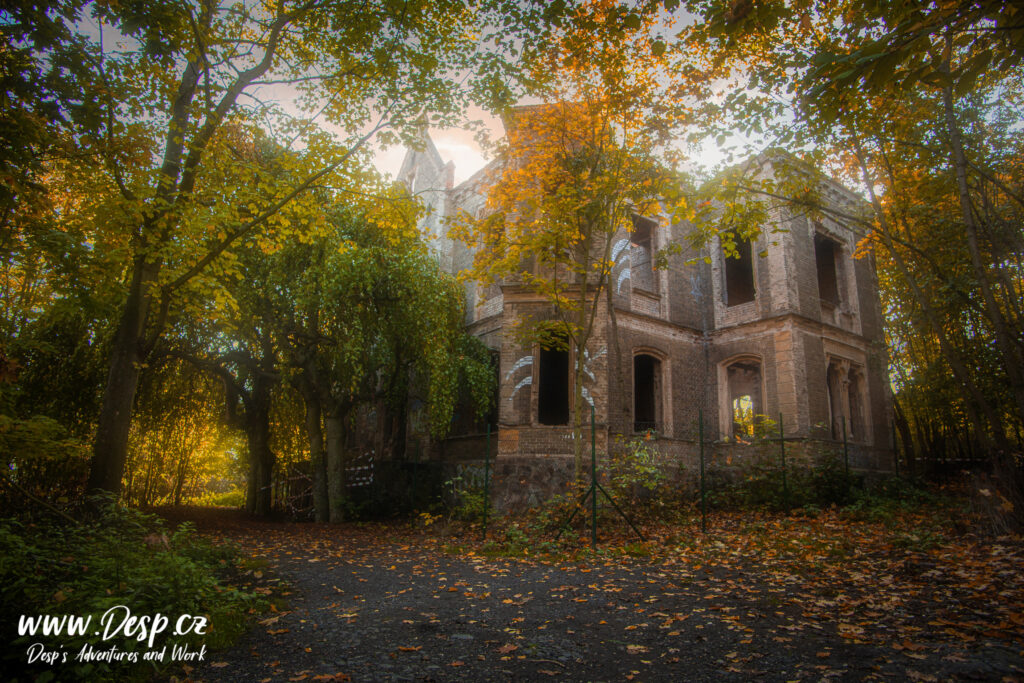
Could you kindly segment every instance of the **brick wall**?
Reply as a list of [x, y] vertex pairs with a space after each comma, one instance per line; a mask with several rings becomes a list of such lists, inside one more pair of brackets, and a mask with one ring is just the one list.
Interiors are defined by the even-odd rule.
[[[826, 218], [814, 220], [776, 208], [752, 248], [756, 293], [755, 301], [730, 307], [724, 304], [723, 261], [718, 242], [697, 250], [688, 243], [689, 224], [660, 225], [651, 232], [654, 252], [674, 243], [680, 250], [667, 258], [667, 268], [655, 272], [646, 293], [633, 288], [628, 231], [615, 236], [617, 259], [609, 282], [618, 322], [617, 348], [604, 302], [589, 347], [593, 377], [584, 383], [596, 407], [601, 443], [629, 438], [633, 434], [635, 403], [633, 357], [640, 352], [660, 361], [661, 410], [658, 427], [659, 449], [689, 467], [695, 465], [698, 416], [702, 414], [706, 438], [714, 442], [731, 427], [731, 413], [723, 409], [722, 363], [741, 356], [760, 358], [763, 390], [762, 410], [775, 421], [782, 412], [786, 435], [804, 439], [830, 437], [830, 432], [816, 427], [830, 420], [826, 376], [829, 355], [838, 354], [864, 365], [872, 441], [856, 444], [857, 467], [884, 470], [891, 459], [888, 434], [891, 411], [879, 300], [872, 257], [851, 260], [857, 238], [848, 227]], [[486, 292], [470, 282], [467, 287], [469, 329], [500, 354], [500, 427], [494, 446], [508, 489], [503, 496], [513, 508], [534, 496], [530, 491], [555, 491], [560, 485], [548, 482], [571, 468], [571, 429], [537, 424], [538, 349], [517, 339], [513, 331], [523, 316], [548, 317], [551, 309], [509, 281]], [[823, 310], [818, 289], [814, 236], [820, 230], [838, 243], [841, 257], [837, 270], [843, 302], [837, 310]], [[483, 213], [491, 168], [456, 188], [445, 187], [445, 212]], [[830, 181], [821, 180], [823, 196], [850, 214], [858, 211], [858, 198]], [[470, 267], [474, 253], [467, 245], [449, 244], [451, 272]], [[430, 153], [418, 157], [426, 170], [419, 176], [442, 184], [447, 172]], [[466, 459], [479, 444], [467, 441], [445, 448], [443, 458]], [[752, 452], [715, 444], [713, 458], [750, 458]]]

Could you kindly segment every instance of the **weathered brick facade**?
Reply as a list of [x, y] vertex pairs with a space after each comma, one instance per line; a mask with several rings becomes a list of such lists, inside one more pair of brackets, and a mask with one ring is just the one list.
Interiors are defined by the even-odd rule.
[[[686, 245], [661, 269], [651, 268], [651, 255], [671, 243], [687, 245], [688, 224], [659, 224], [649, 231], [649, 242], [638, 243], [637, 233], [622, 232], [615, 240], [616, 264], [611, 281], [616, 326], [604, 306], [588, 348], [586, 393], [595, 410], [599, 454], [614, 440], [653, 429], [661, 455], [694, 471], [699, 417], [716, 458], [750, 427], [742, 418], [751, 413], [782, 419], [786, 437], [795, 439], [796, 452], [814, 442], [829, 446], [842, 441], [844, 424], [853, 467], [863, 470], [891, 470], [891, 409], [881, 312], [872, 255], [854, 259], [858, 238], [848, 226], [827, 218], [816, 219], [776, 210], [760, 236], [750, 245], [747, 259], [725, 259], [717, 239], [699, 253]], [[498, 471], [511, 489], [498, 498], [510, 506], [536, 498], [536, 489], [555, 490], [551, 477], [571, 471], [572, 437], [569, 424], [545, 424], [541, 395], [545, 391], [540, 348], [522, 347], [510, 331], [521, 315], [545, 316], [546, 304], [537, 296], [510, 282], [487, 289], [467, 284], [467, 328], [498, 354], [501, 402], [491, 451]], [[433, 210], [425, 220], [444, 268], [456, 273], [472, 265], [472, 253], [466, 245], [449, 240], [443, 230], [443, 218], [461, 210], [479, 216], [485, 204], [487, 169], [453, 188], [451, 167], [444, 164], [428, 139], [424, 150], [409, 152], [399, 175]], [[460, 435], [433, 449], [439, 456], [462, 460], [482, 459], [486, 439], [478, 435]], [[858, 213], [861, 200], [838, 184], [821, 177], [822, 197], [846, 214]], [[761, 173], [772, 173], [771, 163], [764, 162]]]

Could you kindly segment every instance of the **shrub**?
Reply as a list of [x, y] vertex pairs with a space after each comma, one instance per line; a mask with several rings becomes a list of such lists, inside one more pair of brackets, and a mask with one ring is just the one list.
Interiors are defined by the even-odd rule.
[[[153, 676], [155, 664], [141, 661], [141, 653], [151, 648], [132, 637], [117, 637], [105, 641], [91, 632], [78, 636], [18, 636], [18, 616], [63, 615], [90, 616], [96, 626], [105, 611], [124, 604], [136, 616], [153, 616], [158, 612], [170, 618], [171, 627], [160, 636], [153, 649], [168, 645], [164, 666], [170, 661], [171, 644], [213, 648], [227, 645], [245, 629], [248, 612], [263, 607], [262, 599], [226, 586], [226, 575], [234, 569], [235, 550], [226, 546], [214, 546], [196, 537], [188, 523], [170, 532], [159, 519], [108, 501], [80, 525], [22, 518], [0, 518], [0, 612], [10, 616], [4, 623], [4, 642], [14, 644], [3, 652], [2, 665], [10, 680], [26, 680], [48, 673], [62, 679], [129, 679]], [[102, 652], [114, 645], [122, 652], [135, 652], [139, 661], [78, 661], [75, 656], [87, 644]], [[52, 666], [27, 664], [26, 650], [34, 642], [42, 642], [48, 651], [62, 650], [68, 654], [66, 662]], [[183, 614], [201, 615], [209, 620], [205, 635], [170, 636], [177, 618]]]
[[236, 487], [224, 492], [215, 493], [209, 492], [196, 502], [201, 506], [224, 507], [240, 509], [245, 506], [245, 490]]
[[653, 502], [667, 478], [659, 462], [660, 455], [651, 434], [646, 436], [632, 439], [626, 442], [623, 448], [615, 449], [608, 469], [609, 479], [609, 492], [617, 501], [634, 507], [646, 502]]
[[460, 466], [457, 474], [445, 482], [450, 516], [454, 519], [471, 522], [482, 521], [487, 508], [487, 503], [485, 489], [485, 475], [484, 468], [476, 466]]
[[[53, 419], [42, 416], [36, 416], [26, 419], [16, 419], [0, 413], [0, 452], [5, 475], [24, 490], [38, 497], [51, 500], [77, 497], [83, 489], [87, 478], [90, 453], [88, 446], [80, 441], [67, 437], [65, 429]], [[14, 500], [1, 500], [4, 508], [15, 509]], [[7, 487], [2, 487], [0, 494], [6, 493]]]
[[808, 468], [802, 465], [789, 465], [784, 472], [780, 466], [770, 463], [757, 463], [742, 469], [740, 481], [732, 483], [717, 480], [709, 499], [716, 507], [763, 507], [775, 510], [782, 510], [803, 507], [824, 507], [832, 505], [846, 505], [856, 500], [862, 485], [861, 477], [855, 473], [848, 473], [841, 459], [834, 457], [825, 457], [816, 466]]

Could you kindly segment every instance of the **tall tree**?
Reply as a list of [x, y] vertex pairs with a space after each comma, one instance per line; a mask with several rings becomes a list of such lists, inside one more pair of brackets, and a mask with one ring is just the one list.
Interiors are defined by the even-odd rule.
[[[506, 61], [519, 30], [529, 31], [543, 16], [541, 7], [486, 0], [476, 3], [416, 0], [355, 3], [332, 0], [274, 0], [222, 6], [207, 0], [188, 2], [158, 1], [58, 5], [66, 16], [44, 15], [59, 40], [44, 40], [27, 28], [33, 13], [23, 6], [14, 40], [41, 64], [54, 63], [54, 74], [79, 73], [74, 91], [57, 92], [53, 117], [70, 110], [69, 147], [78, 157], [97, 161], [99, 178], [117, 198], [96, 229], [114, 242], [124, 284], [110, 348], [110, 366], [95, 435], [90, 487], [120, 490], [132, 409], [141, 372], [187, 287], [242, 238], [291, 229], [279, 219], [282, 207], [302, 204], [307, 190], [315, 185], [350, 186], [349, 163], [365, 154], [367, 141], [385, 129], [395, 135], [419, 123], [426, 112], [447, 120], [460, 111], [470, 88], [489, 92], [479, 99], [491, 104], [505, 96]], [[296, 91], [306, 113], [323, 116], [342, 130], [341, 149], [294, 176], [293, 184], [274, 195], [247, 202], [227, 202], [218, 184], [218, 156], [211, 150], [231, 137], [231, 127], [255, 119], [295, 137], [295, 143], [315, 148], [317, 136], [298, 119], [263, 104], [282, 83]], [[483, 49], [476, 33], [480, 27], [505, 25], [507, 36], [490, 31]], [[487, 75], [473, 70], [482, 61], [492, 67]], [[307, 211], [316, 213], [315, 202], [306, 201]]]
[[596, 0], [584, 4], [562, 28], [542, 67], [548, 76], [538, 93], [546, 104], [517, 109], [509, 115], [499, 163], [491, 179], [485, 216], [462, 216], [452, 235], [472, 245], [476, 254], [470, 277], [485, 284], [500, 282], [521, 286], [543, 298], [551, 313], [523, 323], [526, 340], [545, 346], [562, 347], [573, 355], [573, 418], [576, 476], [581, 477], [583, 449], [582, 431], [586, 413], [584, 387], [588, 346], [599, 325], [600, 312], [615, 316], [608, 297], [609, 280], [617, 255], [612, 252], [616, 237], [633, 231], [636, 216], [679, 218], [685, 211], [685, 201], [668, 163], [674, 156], [669, 145], [689, 110], [680, 94], [696, 83], [670, 80], [665, 76], [680, 65], [681, 56], [665, 43], [673, 25], [654, 13], [629, 13], [615, 3]]
[[[307, 402], [307, 418], [312, 450], [322, 443], [326, 485], [313, 489], [317, 499], [326, 498], [327, 514], [318, 511], [318, 519], [343, 520], [346, 507], [345, 475], [349, 420], [358, 407], [377, 401], [393, 407], [404, 407], [412, 384], [424, 387], [430, 432], [443, 437], [449, 429], [461, 379], [467, 380], [478, 412], [483, 414], [489, 406], [492, 378], [487, 360], [466, 352], [462, 290], [454, 279], [443, 273], [414, 230], [414, 216], [407, 199], [397, 195], [388, 203], [392, 211], [378, 210], [370, 217], [342, 210], [333, 216], [337, 236], [323, 250], [317, 249], [296, 286], [301, 294], [291, 329], [286, 329], [298, 367], [300, 387]], [[315, 416], [323, 416], [323, 433]], [[381, 221], [390, 214], [394, 220]]]
[[[862, 190], [870, 205], [866, 216], [834, 215], [864, 232], [863, 248], [876, 250], [889, 311], [898, 385], [925, 380], [954, 391], [950, 398], [979, 438], [1007, 449], [1007, 427], [1024, 424], [1024, 372], [1021, 361], [1024, 338], [1018, 304], [1021, 292], [1019, 223], [1014, 230], [1011, 216], [1019, 216], [1021, 191], [1012, 171], [1019, 167], [1020, 71], [1024, 33], [1015, 9], [1003, 3], [876, 3], [851, 0], [841, 3], [689, 3], [704, 20], [689, 28], [686, 36], [733, 72], [723, 83], [722, 106], [713, 108], [720, 130], [739, 130], [763, 145], [785, 145]], [[794, 204], [812, 214], [830, 210], [811, 192], [796, 191]], [[994, 355], [991, 363], [977, 364], [978, 354]], [[920, 414], [943, 415], [947, 410], [924, 411]], [[903, 415], [918, 412], [905, 404]]]

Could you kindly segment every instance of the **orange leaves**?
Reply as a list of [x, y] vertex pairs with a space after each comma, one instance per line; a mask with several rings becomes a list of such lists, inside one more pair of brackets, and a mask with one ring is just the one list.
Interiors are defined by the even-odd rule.
[[900, 651], [916, 652], [925, 649], [924, 646], [914, 643], [906, 639], [901, 642], [893, 643], [892, 648]]
[[[305, 578], [302, 590], [320, 593], [319, 610], [372, 619], [378, 598], [399, 608], [372, 626], [383, 635], [378, 650], [398, 667], [435, 666], [472, 681], [487, 677], [500, 668], [526, 680], [558, 676], [575, 679], [595, 676], [572, 660], [584, 657], [608, 667], [599, 675], [610, 680], [649, 680], [658, 666], [690, 665], [694, 643], [723, 643], [706, 677], [734, 672], [742, 680], [756, 680], [770, 657], [797, 663], [804, 670], [784, 669], [795, 678], [828, 678], [849, 675], [851, 646], [882, 678], [907, 679], [911, 670], [946, 681], [953, 671], [968, 670], [993, 651], [988, 642], [1015, 643], [1024, 629], [1019, 566], [1022, 547], [1008, 540], [996, 545], [948, 539], [933, 549], [908, 551], [893, 543], [893, 534], [906, 532], [923, 520], [908, 515], [880, 524], [828, 509], [814, 518], [752, 513], [715, 515], [705, 537], [694, 522], [662, 527], [645, 525], [651, 555], [636, 559], [625, 555], [629, 532], [607, 529], [608, 545], [600, 553], [548, 554], [541, 560], [500, 559], [453, 547], [450, 527], [440, 543], [409, 526], [372, 525], [277, 532], [259, 529], [261, 553], [283, 555], [286, 547], [294, 552], [287, 564]], [[295, 625], [298, 608], [291, 615], [268, 615], [267, 626], [292, 625], [292, 634], [279, 636], [277, 657], [303, 656], [301, 646], [310, 646], [314, 657], [323, 657], [327, 627], [311, 639]], [[900, 572], [908, 557], [938, 578]], [[576, 643], [585, 653], [556, 652], [566, 640]], [[309, 565], [303, 561], [312, 553], [325, 558], [324, 565]], [[373, 672], [350, 670], [354, 679], [373, 679]], [[289, 674], [307, 664], [283, 664]], [[390, 568], [401, 567], [401, 580]]]

